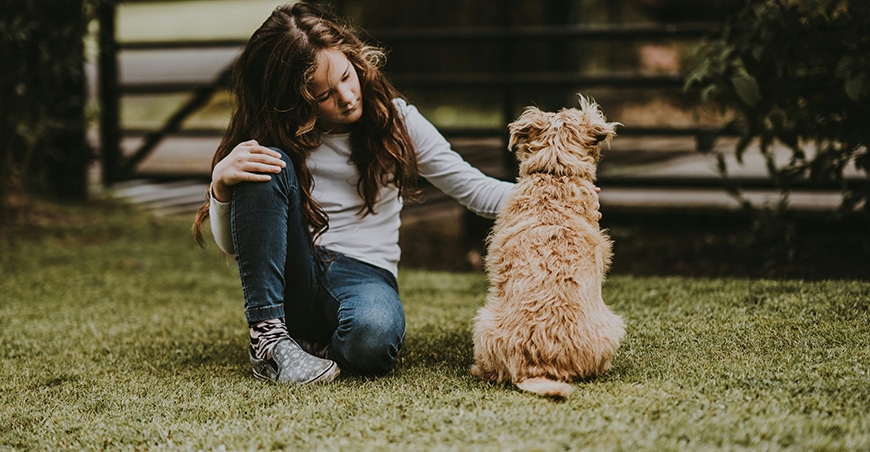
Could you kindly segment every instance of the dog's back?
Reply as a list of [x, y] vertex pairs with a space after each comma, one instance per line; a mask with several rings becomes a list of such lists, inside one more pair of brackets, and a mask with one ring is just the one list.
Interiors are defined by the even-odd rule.
[[601, 294], [601, 286], [611, 258], [611, 240], [589, 217], [597, 214], [588, 199], [594, 199], [591, 184], [580, 185], [561, 178], [546, 178], [547, 197], [538, 196], [541, 184], [526, 180], [520, 181], [505, 209], [513, 214], [498, 218], [488, 242], [492, 252], [486, 258], [486, 269], [490, 279], [490, 288], [485, 306], [479, 311], [475, 331], [475, 347], [476, 365], [472, 372], [486, 380], [509, 381], [515, 384], [538, 377], [546, 377], [561, 381], [594, 376], [606, 370], [624, 332], [623, 321], [604, 304]]

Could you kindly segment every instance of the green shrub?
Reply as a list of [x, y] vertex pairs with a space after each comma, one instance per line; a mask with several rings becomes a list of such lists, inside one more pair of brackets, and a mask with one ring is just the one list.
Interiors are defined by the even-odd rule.
[[[736, 155], [740, 163], [749, 145], [757, 141], [766, 160], [768, 172], [774, 184], [783, 191], [779, 211], [787, 210], [788, 194], [796, 181], [810, 181], [839, 187], [844, 195], [840, 213], [856, 213], [870, 216], [870, 184], [863, 178], [862, 183], [847, 184], [844, 171], [851, 166], [865, 177], [870, 171], [870, 156], [867, 146], [870, 138], [870, 53], [870, 3], [860, 0], [744, 0], [726, 19], [720, 33], [707, 41], [700, 48], [696, 65], [687, 77], [686, 88], [699, 88], [702, 99], [736, 115], [735, 124], [743, 133], [736, 147]], [[779, 141], [792, 151], [787, 163], [776, 163], [772, 146]], [[732, 186], [731, 191], [749, 210], [754, 207]], [[727, 177], [724, 157], [719, 156], [719, 171]]]

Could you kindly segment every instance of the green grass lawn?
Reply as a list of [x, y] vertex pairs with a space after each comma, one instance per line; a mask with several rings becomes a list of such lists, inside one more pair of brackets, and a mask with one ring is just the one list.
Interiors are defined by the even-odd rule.
[[88, 208], [42, 204], [28, 213], [25, 223], [4, 228], [0, 248], [0, 450], [119, 449], [252, 450], [661, 450], [757, 449], [866, 450], [870, 447], [870, 283], [853, 281], [790, 281], [614, 276], [605, 284], [605, 299], [627, 322], [627, 334], [610, 373], [597, 380], [576, 383], [574, 395], [561, 403], [542, 399], [506, 386], [484, 383], [471, 376], [471, 319], [483, 299], [487, 282], [481, 273], [441, 273], [402, 269], [400, 283], [408, 320], [407, 340], [396, 371], [380, 379], [344, 378], [327, 385], [299, 387], [265, 383], [252, 378], [246, 356], [246, 331], [235, 265], [211, 247], [203, 251], [192, 243], [188, 218], [156, 217], [100, 200]]

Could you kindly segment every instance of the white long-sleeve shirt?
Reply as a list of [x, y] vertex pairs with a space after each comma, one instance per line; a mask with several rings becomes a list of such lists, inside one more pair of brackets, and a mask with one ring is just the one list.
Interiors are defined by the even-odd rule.
[[[402, 201], [398, 189], [392, 186], [382, 187], [373, 214], [363, 216], [359, 213], [364, 203], [357, 191], [358, 171], [351, 161], [350, 134], [324, 134], [322, 145], [310, 153], [307, 163], [314, 180], [312, 195], [328, 216], [329, 229], [318, 238], [318, 245], [385, 269], [397, 275], [400, 256], [399, 240], [400, 216]], [[423, 117], [415, 107], [398, 98], [394, 102], [402, 115], [416, 149], [418, 173], [434, 186], [476, 214], [493, 219], [506, 201], [513, 184], [487, 176], [464, 160], [428, 120]], [[228, 254], [234, 254], [230, 223], [230, 203], [218, 201], [212, 197], [210, 211], [212, 233], [218, 246]]]

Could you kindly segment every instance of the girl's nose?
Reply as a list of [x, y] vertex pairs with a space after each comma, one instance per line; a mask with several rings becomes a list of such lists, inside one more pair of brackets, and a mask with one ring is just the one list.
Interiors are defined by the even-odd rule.
[[348, 87], [340, 87], [338, 91], [338, 101], [341, 106], [348, 106], [352, 105], [355, 100], [355, 96], [352, 90]]

